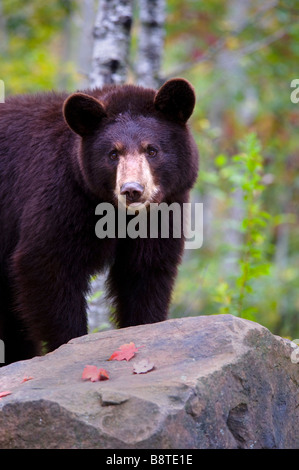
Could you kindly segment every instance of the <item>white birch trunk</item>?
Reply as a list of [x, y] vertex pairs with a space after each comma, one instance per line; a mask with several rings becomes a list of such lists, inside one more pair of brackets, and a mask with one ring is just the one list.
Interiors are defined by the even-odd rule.
[[164, 26], [165, 22], [165, 12], [166, 4], [165, 0], [139, 0], [140, 30], [138, 36], [139, 41], [137, 63], [136, 67], [137, 79], [137, 83], [142, 86], [156, 88], [160, 86], [160, 79], [159, 75], [161, 66], [164, 43], [165, 30]]
[[101, 87], [106, 84], [122, 84], [126, 81], [127, 66], [130, 44], [130, 35], [132, 22], [133, 6], [133, 0], [99, 0], [99, 4], [93, 32], [94, 40], [93, 54], [91, 67], [90, 82], [90, 87]]

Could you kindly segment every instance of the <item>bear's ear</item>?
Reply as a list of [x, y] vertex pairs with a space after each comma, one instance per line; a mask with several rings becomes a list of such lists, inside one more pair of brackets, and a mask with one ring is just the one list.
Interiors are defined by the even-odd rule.
[[102, 118], [106, 116], [106, 112], [102, 103], [93, 97], [83, 93], [74, 93], [65, 100], [63, 107], [63, 114], [66, 122], [73, 131], [81, 136], [84, 136], [93, 133], [98, 128]]
[[195, 93], [193, 88], [189, 82], [184, 79], [179, 78], [168, 80], [157, 92], [154, 101], [155, 108], [166, 115], [171, 119], [184, 123], [188, 120], [192, 113], [195, 105]]

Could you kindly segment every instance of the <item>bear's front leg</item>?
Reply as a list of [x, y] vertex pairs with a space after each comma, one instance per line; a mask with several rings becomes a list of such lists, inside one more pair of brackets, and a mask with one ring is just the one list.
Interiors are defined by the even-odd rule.
[[130, 239], [120, 240], [117, 251], [116, 259], [111, 269], [107, 280], [108, 294], [112, 301], [115, 308], [115, 322], [120, 327], [125, 327], [162, 321], [166, 319], [179, 263], [181, 258], [184, 242], [182, 238], [160, 239], [148, 239]]
[[81, 336], [87, 333], [86, 304], [85, 295], [88, 288], [88, 278], [78, 264], [74, 265], [70, 256], [68, 256], [68, 262], [61, 254], [55, 253], [47, 247], [29, 247], [20, 243], [13, 257], [12, 273], [15, 288], [14, 293], [14, 302], [17, 314], [24, 323], [29, 340], [37, 344], [42, 341], [46, 343], [47, 350], [51, 351], [75, 337]]

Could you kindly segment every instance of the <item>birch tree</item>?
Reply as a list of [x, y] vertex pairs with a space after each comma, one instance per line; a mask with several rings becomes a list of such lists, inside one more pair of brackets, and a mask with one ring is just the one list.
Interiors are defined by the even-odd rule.
[[166, 4], [165, 0], [139, 0], [139, 8], [140, 28], [138, 36], [138, 51], [136, 68], [137, 80], [137, 84], [147, 87], [158, 88], [160, 85], [160, 72], [164, 45], [165, 25], [165, 12]]
[[106, 84], [122, 84], [126, 81], [127, 66], [129, 54], [133, 9], [133, 0], [99, 0], [98, 8], [93, 33], [94, 41], [92, 61], [90, 77], [90, 87], [101, 87]]

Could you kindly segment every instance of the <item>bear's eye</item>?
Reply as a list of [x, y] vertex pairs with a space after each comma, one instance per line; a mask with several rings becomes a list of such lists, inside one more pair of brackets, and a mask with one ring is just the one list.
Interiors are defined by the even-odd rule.
[[147, 155], [150, 157], [155, 157], [157, 155], [158, 151], [155, 147], [151, 146], [148, 146], [147, 149]]
[[118, 155], [118, 150], [115, 149], [113, 150], [109, 153], [109, 157], [111, 160], [115, 160], [117, 159], [119, 154]]

